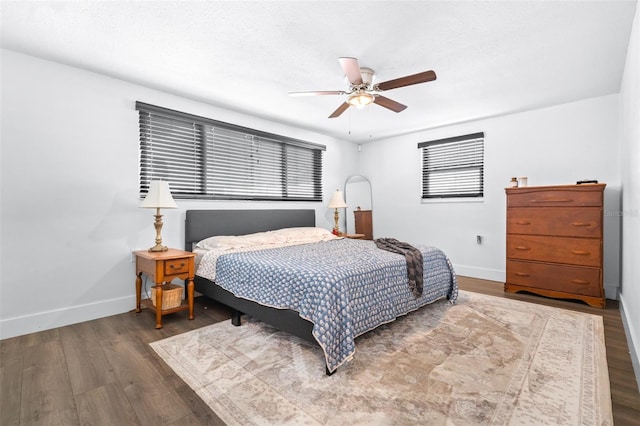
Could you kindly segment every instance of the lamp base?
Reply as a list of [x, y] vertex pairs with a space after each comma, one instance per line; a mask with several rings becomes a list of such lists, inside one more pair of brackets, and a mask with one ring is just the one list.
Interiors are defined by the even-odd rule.
[[168, 247], [167, 246], [163, 246], [159, 244], [157, 244], [153, 247], [149, 248], [148, 252], [161, 252], [168, 251]]
[[155, 246], [151, 247], [148, 252], [163, 252], [168, 250], [168, 247], [162, 246], [162, 242], [161, 231], [163, 224], [162, 220], [162, 216], [160, 213], [160, 208], [157, 208], [154, 225], [156, 232]]
[[333, 234], [337, 236], [339, 236], [340, 233], [339, 228], [339, 223], [338, 225], [339, 219], [339, 213], [337, 208], [335, 208], [334, 215], [334, 227], [332, 231]]

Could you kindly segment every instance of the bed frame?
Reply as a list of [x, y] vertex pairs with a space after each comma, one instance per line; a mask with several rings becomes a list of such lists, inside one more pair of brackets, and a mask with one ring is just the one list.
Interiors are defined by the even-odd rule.
[[[290, 227], [315, 227], [315, 210], [187, 210], [185, 224], [185, 250], [192, 251], [195, 244], [199, 241], [208, 237], [219, 235], [241, 235], [267, 231]], [[318, 344], [311, 333], [313, 325], [311, 322], [300, 317], [296, 311], [267, 307], [246, 299], [241, 299], [207, 279], [196, 276], [194, 282], [196, 291], [231, 308], [232, 308], [232, 325], [241, 326], [240, 316], [244, 313], [279, 329], [314, 343]]]

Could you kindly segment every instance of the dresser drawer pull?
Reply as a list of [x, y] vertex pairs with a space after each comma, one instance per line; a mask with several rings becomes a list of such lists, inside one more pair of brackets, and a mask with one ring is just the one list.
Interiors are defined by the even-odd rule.
[[523, 221], [517, 221], [516, 224], [519, 225], [529, 225], [532, 223], [529, 221], [525, 220]]
[[531, 249], [530, 247], [524, 246], [515, 246], [515, 248], [516, 250], [527, 251]]
[[184, 261], [183, 263], [181, 263], [179, 267], [177, 267], [173, 264], [170, 264], [170, 267], [173, 269], [182, 269], [185, 265]]
[[541, 203], [560, 202], [570, 202], [574, 201], [573, 199], [550, 198], [550, 199], [539, 200], [535, 199], [529, 201], [532, 203]]
[[516, 276], [525, 277], [529, 277], [530, 275], [528, 273], [516, 272], [515, 274]]
[[591, 254], [590, 252], [581, 250], [572, 250], [571, 253], [577, 255], [582, 255], [586, 256]]
[[591, 226], [591, 223], [587, 222], [573, 222], [571, 225], [575, 227], [587, 227]]
[[591, 283], [590, 282], [585, 280], [577, 279], [572, 279], [571, 282], [577, 284], [583, 285], [587, 285]]

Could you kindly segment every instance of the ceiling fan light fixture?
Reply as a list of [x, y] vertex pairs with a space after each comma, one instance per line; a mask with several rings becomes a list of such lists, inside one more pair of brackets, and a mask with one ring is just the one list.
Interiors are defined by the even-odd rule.
[[374, 95], [366, 92], [357, 92], [348, 97], [347, 102], [349, 105], [361, 108], [374, 102]]

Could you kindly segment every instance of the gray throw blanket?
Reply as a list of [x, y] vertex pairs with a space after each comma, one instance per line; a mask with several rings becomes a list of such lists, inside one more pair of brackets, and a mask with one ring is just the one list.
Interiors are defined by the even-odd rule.
[[418, 249], [405, 242], [401, 242], [396, 239], [390, 238], [379, 238], [374, 241], [377, 247], [384, 250], [404, 255], [406, 259], [409, 286], [413, 294], [416, 298], [422, 295], [423, 289], [423, 257], [422, 252]]

